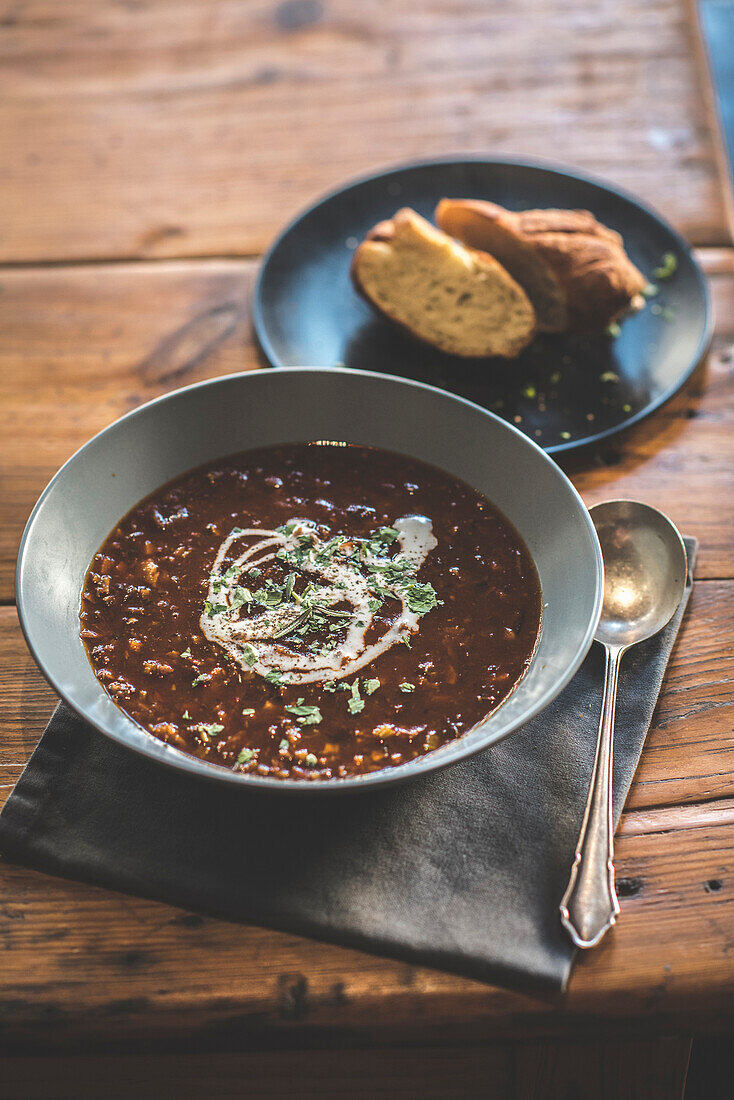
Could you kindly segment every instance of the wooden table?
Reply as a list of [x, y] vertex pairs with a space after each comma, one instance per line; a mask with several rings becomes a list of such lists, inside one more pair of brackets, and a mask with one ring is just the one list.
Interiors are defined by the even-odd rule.
[[57, 467], [90, 435], [138, 403], [185, 383], [258, 365], [248, 310], [259, 255], [285, 220], [320, 193], [351, 175], [412, 157], [467, 152], [545, 155], [596, 172], [641, 194], [690, 237], [710, 278], [718, 321], [712, 353], [677, 398], [629, 432], [562, 462], [588, 504], [613, 496], [637, 497], [663, 509], [701, 544], [694, 592], [616, 841], [622, 918], [600, 947], [579, 959], [566, 997], [541, 1001], [443, 974], [252, 927], [227, 924], [0, 863], [0, 1043], [8, 1056], [0, 1069], [1, 1096], [99, 1096], [158, 1095], [167, 1087], [181, 1095], [256, 1095], [404, 1096], [551, 1095], [551, 1085], [583, 1079], [589, 1096], [619, 1096], [619, 1081], [645, 1066], [645, 1097], [677, 1095], [691, 1036], [732, 1029], [734, 1010], [734, 250], [730, 209], [692, 12], [681, 0], [526, 1], [488, 6], [485, 0], [214, 2], [190, 0], [32, 0], [4, 5], [0, 27], [3, 50], [0, 203], [0, 405], [2, 409], [0, 522], [0, 795], [7, 797], [56, 702], [24, 648], [13, 603], [13, 568], [20, 532], [37, 495]]

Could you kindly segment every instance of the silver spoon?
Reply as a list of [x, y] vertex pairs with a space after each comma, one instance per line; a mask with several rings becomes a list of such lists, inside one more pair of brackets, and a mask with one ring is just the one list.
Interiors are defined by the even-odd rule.
[[605, 682], [600, 725], [591, 783], [568, 886], [560, 904], [561, 919], [576, 947], [594, 947], [614, 923], [620, 910], [614, 882], [612, 800], [613, 739], [618, 673], [621, 657], [630, 647], [653, 636], [667, 624], [679, 605], [685, 589], [687, 566], [685, 546], [676, 527], [661, 512], [643, 503], [621, 500], [601, 503], [589, 510], [601, 544], [605, 575], [603, 607], [595, 637], [606, 649]]

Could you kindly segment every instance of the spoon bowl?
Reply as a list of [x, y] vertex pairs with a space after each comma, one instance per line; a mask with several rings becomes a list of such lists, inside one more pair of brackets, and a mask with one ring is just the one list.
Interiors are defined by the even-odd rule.
[[680, 603], [686, 582], [687, 564], [685, 546], [675, 526], [658, 510], [639, 502], [621, 500], [601, 503], [590, 510], [601, 545], [605, 574], [603, 607], [595, 638], [604, 645], [626, 647], [649, 638], [665, 626]]

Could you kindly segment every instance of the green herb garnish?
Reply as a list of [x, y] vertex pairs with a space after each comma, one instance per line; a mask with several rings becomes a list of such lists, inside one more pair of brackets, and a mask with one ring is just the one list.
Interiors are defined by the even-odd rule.
[[258, 660], [258, 653], [251, 644], [247, 643], [243, 646], [242, 655], [245, 662], [251, 669]]
[[322, 720], [322, 716], [318, 706], [304, 705], [304, 698], [300, 697], [295, 705], [286, 706], [285, 710], [294, 716], [299, 724], [304, 725], [311, 725], [320, 723]]
[[434, 589], [430, 583], [422, 584], [416, 582], [412, 582], [407, 586], [405, 595], [410, 610], [421, 615], [426, 613], [437, 606], [439, 602]]
[[412, 693], [415, 689], [415, 685], [409, 682], [402, 682], [399, 686], [400, 691], [404, 693]]
[[677, 258], [673, 252], [665, 252], [662, 258], [661, 265], [654, 269], [653, 273], [654, 277], [660, 280], [664, 280], [670, 278], [676, 271], [678, 267], [678, 263]]
[[237, 759], [237, 765], [243, 765], [252, 761], [256, 754], [256, 750], [248, 748], [243, 748], [239, 753]]
[[228, 609], [226, 604], [212, 602], [207, 600], [205, 603], [204, 608], [207, 615], [211, 618], [216, 615], [220, 614]]
[[380, 679], [374, 678], [363, 681], [363, 689], [367, 695], [373, 694], [381, 685]]
[[318, 764], [318, 759], [314, 753], [308, 753], [304, 761], [307, 766], [313, 767]]
[[192, 654], [189, 646], [187, 649], [181, 652], [180, 656], [183, 658], [192, 658]]
[[350, 714], [355, 715], [361, 713], [365, 705], [364, 701], [361, 697], [359, 690], [359, 682], [357, 678], [349, 689], [351, 693], [350, 697], [347, 702]]
[[210, 723], [200, 723], [191, 727], [194, 731], [199, 732], [205, 740], [208, 740], [209, 736], [220, 733], [224, 730], [224, 726], [220, 724]]
[[244, 708], [242, 711], [242, 715], [245, 716], [250, 716], [256, 713], [255, 709], [253, 708]]
[[206, 681], [210, 679], [209, 674], [201, 673], [195, 677], [195, 678], [192, 682], [192, 686], [195, 686], [200, 683]]
[[607, 336], [615, 340], [621, 333], [621, 329], [620, 325], [616, 322], [610, 322], [604, 331]]

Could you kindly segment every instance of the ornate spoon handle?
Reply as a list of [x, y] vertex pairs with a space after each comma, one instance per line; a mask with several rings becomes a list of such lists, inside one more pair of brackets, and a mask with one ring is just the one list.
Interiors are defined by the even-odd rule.
[[600, 725], [591, 783], [568, 885], [560, 905], [561, 919], [576, 946], [586, 948], [595, 946], [614, 923], [620, 910], [615, 888], [613, 858], [612, 777], [614, 724], [619, 664], [626, 646], [605, 646], [606, 654], [605, 684]]

